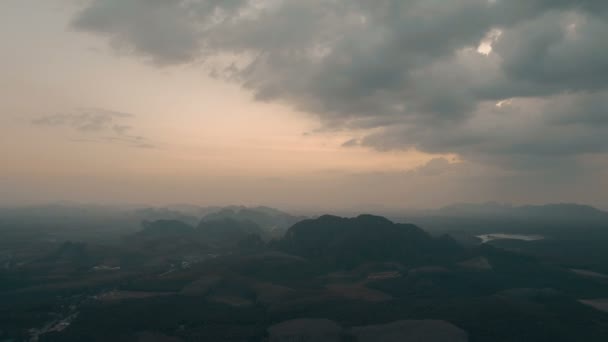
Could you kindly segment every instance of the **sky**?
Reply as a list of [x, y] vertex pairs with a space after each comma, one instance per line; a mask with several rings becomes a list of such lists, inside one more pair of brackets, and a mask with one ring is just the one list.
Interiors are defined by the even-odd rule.
[[225, 205], [229, 204], [268, 205], [286, 209], [429, 208], [460, 202], [558, 203], [577, 202], [608, 209], [608, 44], [608, 1], [598, 0], [186, 0], [3, 0], [0, 4], [0, 206], [55, 202]]

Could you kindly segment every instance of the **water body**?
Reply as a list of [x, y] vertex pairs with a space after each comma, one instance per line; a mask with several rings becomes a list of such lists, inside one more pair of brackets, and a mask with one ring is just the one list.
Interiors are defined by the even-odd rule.
[[608, 275], [592, 271], [580, 269], [569, 269], [573, 272], [579, 275], [588, 277], [597, 278], [608, 279]]
[[608, 313], [608, 298], [605, 298], [601, 299], [583, 300], [579, 300], [579, 302], [592, 307], [598, 310]]
[[488, 234], [478, 235], [477, 237], [482, 240], [481, 244], [496, 240], [501, 240], [506, 239], [526, 241], [532, 241], [543, 240], [545, 236], [538, 235], [514, 234], [495, 233], [493, 234]]

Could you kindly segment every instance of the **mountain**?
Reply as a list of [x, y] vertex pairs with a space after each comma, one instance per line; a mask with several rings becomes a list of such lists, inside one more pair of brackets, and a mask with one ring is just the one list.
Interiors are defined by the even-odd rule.
[[570, 203], [517, 206], [492, 202], [478, 204], [456, 204], [434, 210], [415, 211], [405, 212], [399, 215], [394, 215], [390, 218], [397, 222], [415, 222], [433, 235], [442, 234], [449, 234], [454, 237], [459, 236], [459, 241], [464, 242], [461, 238], [469, 240], [476, 235], [485, 234], [502, 233], [533, 234], [542, 235], [548, 238], [557, 238], [557, 234], [561, 234], [561, 238], [576, 236], [583, 230], [588, 234], [591, 230], [598, 231], [605, 230], [608, 226], [608, 213], [591, 206]]
[[469, 216], [474, 215], [478, 215], [482, 216], [487, 215], [500, 215], [507, 214], [513, 211], [514, 207], [510, 204], [506, 204], [494, 202], [488, 202], [486, 203], [458, 203], [443, 207], [437, 210], [431, 211], [428, 214], [442, 215]]
[[165, 208], [142, 208], [144, 209], [139, 209], [133, 212], [133, 216], [134, 215], [144, 220], [150, 221], [167, 220], [172, 220], [181, 221], [192, 225], [196, 224], [198, 220], [198, 216], [187, 214], [181, 211]]
[[[526, 241], [510, 251], [490, 243], [463, 248], [448, 236], [434, 238], [416, 225], [395, 223], [383, 217], [368, 215], [347, 218], [326, 215], [293, 224], [282, 238], [266, 242], [259, 237], [265, 230], [252, 221], [227, 218], [200, 221], [196, 226], [177, 220], [145, 221], [139, 232], [109, 243], [75, 242], [42, 242], [10, 250], [10, 255], [0, 255], [0, 340], [31, 340], [32, 332], [42, 341], [76, 341], [117, 340], [250, 341], [314, 339], [319, 331], [331, 333], [339, 341], [400, 341], [404, 340], [445, 341], [471, 340], [480, 342], [541, 341], [605, 341], [608, 334], [608, 315], [587, 305], [601, 305], [608, 292], [602, 268], [608, 264], [608, 259], [603, 258], [608, 235], [579, 234], [584, 240], [564, 239], [567, 243], [548, 246], [563, 260], [556, 259], [538, 242], [530, 242], [531, 250], [545, 251], [537, 256], [524, 254]], [[503, 229], [485, 225], [486, 221], [476, 218], [487, 229]], [[457, 221], [458, 217], [444, 216], [445, 221]], [[0, 243], [13, 239], [4, 233]], [[588, 240], [598, 246], [591, 250]], [[560, 240], [546, 239], [552, 244]]]
[[339, 267], [354, 267], [365, 262], [400, 262], [406, 264], [420, 264], [433, 261], [440, 261], [458, 254], [461, 250], [460, 246], [454, 241], [447, 237], [439, 238], [433, 238], [417, 226], [410, 224], [396, 224], [383, 217], [368, 215], [361, 215], [355, 218], [343, 218], [329, 215], [325, 215], [315, 219], [310, 219], [299, 222], [289, 229], [282, 240], [277, 243], [279, 249], [298, 256], [313, 259], [320, 259]]
[[281, 211], [271, 208], [262, 206], [258, 207], [230, 206], [232, 207], [226, 207], [216, 212], [211, 213], [203, 217], [202, 222], [212, 222], [227, 219], [240, 222], [251, 222], [262, 228], [265, 233], [272, 237], [280, 237], [290, 227], [304, 218], [297, 217]]
[[480, 204], [466, 203], [447, 206], [435, 211], [428, 212], [429, 215], [448, 216], [505, 216], [518, 217], [541, 218], [553, 219], [557, 218], [580, 219], [608, 219], [608, 212], [605, 212], [591, 206], [571, 203], [565, 203], [537, 205], [514, 206], [510, 204], [504, 204], [493, 202]]
[[6, 208], [0, 208], [0, 233], [17, 235], [25, 244], [34, 240], [60, 240], [75, 239], [96, 242], [103, 240], [112, 239], [116, 240], [120, 235], [128, 235], [140, 231], [142, 222], [165, 221], [163, 225], [171, 221], [180, 221], [195, 228], [202, 221], [208, 222], [229, 219], [234, 221], [254, 223], [262, 229], [262, 235], [265, 239], [280, 238], [289, 227], [303, 219], [270, 207], [246, 207], [240, 206], [218, 207], [201, 207], [192, 205], [180, 204], [163, 207], [130, 206], [126, 207], [94, 205], [64, 204], [52, 204], [52, 205]]
[[149, 221], [144, 221], [142, 224], [143, 230], [139, 233], [146, 235], [159, 235], [163, 236], [168, 235], [179, 235], [190, 234], [195, 233], [195, 228], [183, 222], [176, 220], [159, 220], [151, 222]]
[[239, 221], [228, 218], [209, 221], [202, 221], [195, 227], [183, 222], [176, 220], [170, 220], [144, 221], [142, 224], [142, 230], [128, 238], [132, 241], [146, 242], [149, 243], [171, 245], [182, 245], [187, 242], [188, 245], [197, 244], [202, 248], [211, 246], [222, 247], [234, 247], [240, 244], [257, 244], [265, 232], [256, 224], [249, 221]]
[[531, 205], [523, 206], [515, 208], [515, 212], [520, 215], [544, 217], [545, 216], [550, 217], [549, 216], [562, 218], [570, 218], [575, 219], [579, 218], [594, 219], [608, 219], [608, 212], [602, 211], [594, 207], [586, 205], [566, 203], [559, 203], [561, 204]]
[[199, 218], [211, 213], [216, 212], [223, 208], [219, 206], [200, 206], [189, 204], [175, 204], [169, 205], [165, 208], [172, 211], [180, 212], [185, 215], [193, 216]]
[[196, 228], [197, 234], [199, 236], [210, 242], [221, 243], [239, 242], [241, 240], [249, 238], [252, 235], [262, 236], [264, 233], [262, 229], [255, 223], [250, 221], [241, 221], [230, 218], [219, 219], [208, 221], [202, 220]]

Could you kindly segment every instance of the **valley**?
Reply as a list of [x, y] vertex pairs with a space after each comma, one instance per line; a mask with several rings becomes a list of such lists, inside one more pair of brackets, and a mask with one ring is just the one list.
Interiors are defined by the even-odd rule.
[[[304, 341], [396, 341], [406, 339], [413, 341], [573, 341], [581, 337], [586, 341], [604, 341], [608, 333], [605, 299], [608, 295], [608, 280], [601, 271], [601, 258], [587, 263], [593, 256], [577, 255], [564, 263], [548, 254], [530, 254], [532, 244], [552, 242], [564, 233], [563, 229], [552, 235], [543, 228], [546, 239], [539, 239], [540, 234], [494, 233], [477, 234], [478, 229], [468, 233], [472, 240], [481, 235], [490, 238], [483, 243], [461, 244], [462, 234], [430, 233], [414, 224], [397, 223], [380, 216], [364, 215], [348, 218], [331, 215], [294, 219], [295, 223], [289, 226], [288, 214], [247, 208], [244, 214], [230, 207], [192, 224], [171, 218], [154, 220], [142, 219], [141, 227], [115, 237], [113, 229], [102, 241], [95, 237], [61, 241], [63, 232], [36, 227], [57, 238], [53, 241], [3, 240], [9, 266], [0, 271], [0, 338], [22, 341], [128, 341], [140, 339], [185, 341], [202, 339], [220, 341], [289, 341], [294, 338]], [[314, 335], [311, 331], [327, 333]]]

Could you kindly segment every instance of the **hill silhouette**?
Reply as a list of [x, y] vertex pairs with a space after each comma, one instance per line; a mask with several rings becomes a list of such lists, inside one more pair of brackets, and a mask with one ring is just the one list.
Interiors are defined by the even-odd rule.
[[407, 264], [422, 264], [426, 262], [439, 262], [458, 255], [462, 250], [456, 242], [447, 237], [434, 238], [413, 224], [397, 224], [383, 217], [368, 215], [361, 215], [355, 218], [343, 218], [329, 215], [325, 215], [315, 219], [310, 219], [299, 222], [290, 228], [283, 239], [278, 242], [279, 249], [292, 254], [312, 259], [320, 259], [329, 264], [340, 267], [354, 267], [365, 262], [387, 262], [392, 261]]

